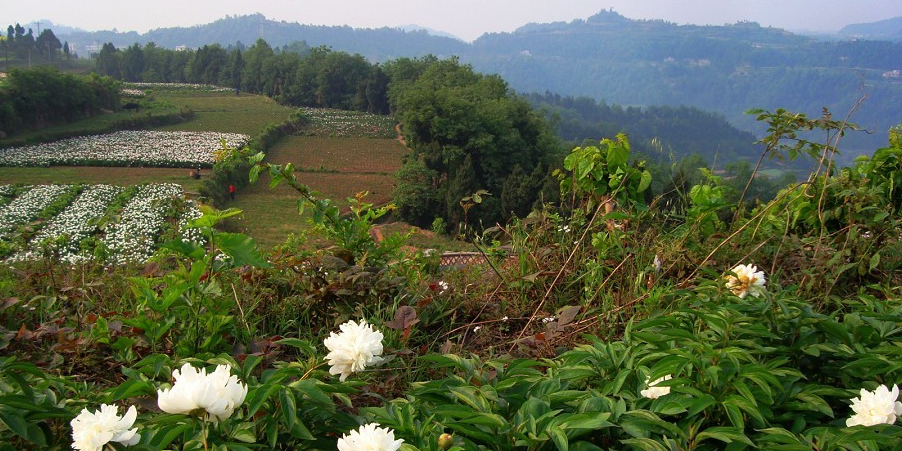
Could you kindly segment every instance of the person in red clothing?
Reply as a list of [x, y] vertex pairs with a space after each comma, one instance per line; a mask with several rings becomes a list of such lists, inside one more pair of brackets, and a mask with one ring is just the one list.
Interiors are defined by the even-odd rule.
[[234, 185], [230, 184], [228, 188], [231, 199], [233, 200], [235, 199], [235, 195], [236, 189]]

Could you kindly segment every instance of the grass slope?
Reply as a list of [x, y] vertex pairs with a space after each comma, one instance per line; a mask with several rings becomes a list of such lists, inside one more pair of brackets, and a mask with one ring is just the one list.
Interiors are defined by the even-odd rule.
[[[292, 163], [299, 168], [320, 167], [333, 172], [304, 172], [299, 174], [300, 180], [319, 192], [321, 197], [331, 198], [343, 206], [347, 204], [345, 199], [363, 191], [370, 191], [366, 201], [379, 205], [389, 202], [394, 185], [394, 180], [391, 174], [401, 167], [401, 158], [407, 150], [397, 140], [362, 138], [333, 138], [302, 136], [290, 136], [273, 147], [267, 155], [268, 160], [277, 163]], [[253, 237], [263, 249], [283, 242], [290, 233], [296, 233], [308, 228], [307, 219], [297, 214], [298, 193], [285, 186], [270, 189], [268, 176], [262, 175], [257, 183], [242, 190], [230, 206], [244, 211], [244, 215], [238, 222], [238, 228]]]

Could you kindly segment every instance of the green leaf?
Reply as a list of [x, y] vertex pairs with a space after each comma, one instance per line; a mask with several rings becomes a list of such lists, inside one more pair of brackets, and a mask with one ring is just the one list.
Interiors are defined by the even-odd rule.
[[735, 441], [749, 445], [754, 446], [750, 439], [741, 432], [741, 429], [728, 427], [713, 427], [700, 432], [696, 437], [696, 442], [700, 442], [709, 439], [713, 439], [721, 441], [725, 443], [732, 443]]
[[881, 255], [880, 252], [877, 252], [870, 258], [869, 263], [869, 271], [873, 271], [879, 267], [881, 259]]
[[220, 250], [231, 257], [236, 266], [241, 266], [248, 265], [261, 268], [270, 267], [269, 263], [265, 260], [259, 252], [253, 240], [247, 235], [236, 233], [220, 233], [216, 235], [216, 243]]
[[290, 429], [297, 419], [297, 409], [293, 392], [288, 389], [280, 391], [280, 400], [283, 422], [286, 426]]
[[569, 451], [569, 442], [567, 437], [563, 430], [559, 427], [555, 427], [550, 430], [550, 435], [551, 439], [554, 443], [559, 451]]

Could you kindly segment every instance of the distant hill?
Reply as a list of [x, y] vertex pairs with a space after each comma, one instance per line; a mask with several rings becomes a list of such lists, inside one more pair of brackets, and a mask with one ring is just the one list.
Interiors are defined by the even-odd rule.
[[462, 41], [464, 40], [450, 33], [414, 24], [408, 24], [406, 25], [401, 25], [394, 27], [406, 32], [424, 31], [428, 34], [434, 36], [451, 38], [457, 40]]
[[902, 40], [902, 16], [889, 19], [868, 23], [852, 24], [845, 27], [838, 32], [841, 36], [867, 39], [890, 40], [897, 41]]
[[522, 92], [550, 92], [632, 106], [686, 105], [722, 114], [728, 121], [746, 131], [761, 132], [763, 128], [743, 112], [752, 108], [776, 109], [780, 107], [817, 116], [825, 106], [838, 116], [845, 116], [863, 94], [869, 98], [851, 119], [875, 133], [849, 135], [843, 142], [855, 152], [868, 152], [886, 143], [886, 129], [902, 122], [902, 77], [896, 77], [894, 70], [902, 70], [902, 42], [862, 40], [823, 40], [749, 22], [720, 26], [679, 25], [661, 20], [633, 20], [607, 10], [587, 18], [566, 22], [527, 24], [510, 33], [487, 33], [471, 43], [418, 31], [405, 31], [395, 28], [363, 29], [306, 25], [270, 20], [261, 15], [230, 16], [206, 25], [151, 30], [147, 33], [82, 32], [59, 36], [79, 46], [112, 42], [118, 47], [153, 41], [160, 46], [171, 48], [183, 45], [193, 48], [212, 43], [249, 45], [261, 37], [275, 47], [302, 40], [311, 47], [325, 45], [351, 53], [359, 53], [371, 61], [384, 61], [402, 56], [414, 57], [432, 54], [442, 57], [455, 55], [480, 72], [500, 74], [514, 90]]
[[631, 20], [609, 10], [583, 20], [526, 25], [511, 33], [495, 33], [482, 35], [462, 59], [481, 71], [501, 74], [515, 89], [526, 92], [542, 92], [546, 90], [564, 95], [587, 96], [623, 105], [687, 105], [721, 113], [732, 123], [746, 130], [761, 132], [762, 128], [743, 112], [752, 108], [776, 109], [780, 107], [817, 116], [825, 106], [838, 116], [845, 116], [863, 93], [870, 97], [852, 119], [875, 132], [871, 135], [850, 134], [843, 143], [864, 152], [885, 144], [888, 127], [902, 122], [902, 78], [892, 78], [892, 70], [902, 69], [902, 44], [880, 41], [852, 41], [828, 42], [749, 22], [723, 26], [680, 25], [658, 20]]
[[208, 44], [217, 43], [227, 46], [239, 42], [249, 46], [261, 37], [271, 45], [280, 47], [298, 41], [303, 41], [312, 46], [324, 45], [351, 53], [358, 53], [372, 61], [383, 61], [403, 56], [423, 56], [430, 54], [448, 56], [462, 52], [467, 44], [455, 38], [436, 36], [424, 30], [406, 31], [397, 28], [357, 29], [346, 26], [318, 26], [266, 19], [262, 14], [243, 16], [229, 16], [211, 23], [190, 27], [176, 27], [155, 29], [143, 34], [132, 32], [124, 33], [102, 32], [75, 32], [62, 37], [77, 45], [80, 50], [87, 46], [111, 42], [118, 47], [128, 46], [135, 42], [143, 44], [153, 42], [162, 47], [173, 48], [180, 46], [195, 48]]

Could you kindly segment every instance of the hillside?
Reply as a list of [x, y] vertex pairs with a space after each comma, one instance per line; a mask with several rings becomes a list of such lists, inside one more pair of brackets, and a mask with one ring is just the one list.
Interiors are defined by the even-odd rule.
[[405, 31], [397, 28], [357, 29], [345, 26], [318, 26], [266, 19], [262, 14], [244, 16], [229, 16], [211, 23], [190, 27], [176, 27], [155, 29], [143, 34], [133, 32], [117, 33], [107, 31], [93, 32], [79, 32], [63, 35], [81, 51], [87, 46], [111, 42], [119, 48], [136, 42], [143, 44], [151, 42], [166, 48], [184, 46], [195, 48], [208, 44], [219, 43], [225, 46], [241, 43], [250, 45], [260, 38], [265, 39], [271, 46], [278, 47], [302, 40], [313, 46], [325, 45], [351, 53], [358, 53], [371, 60], [382, 61], [402, 56], [449, 55], [462, 52], [466, 46], [465, 42], [449, 37], [436, 36], [425, 30]]
[[733, 125], [754, 133], [761, 130], [744, 112], [751, 108], [773, 109], [781, 107], [818, 116], [823, 106], [844, 117], [863, 93], [870, 97], [852, 119], [874, 133], [849, 136], [843, 144], [855, 152], [883, 144], [881, 137], [890, 126], [902, 122], [902, 114], [896, 107], [902, 99], [902, 79], [887, 77], [883, 74], [902, 68], [902, 44], [879, 41], [824, 41], [748, 22], [722, 26], [678, 25], [662, 21], [632, 20], [607, 10], [583, 20], [525, 25], [511, 33], [488, 33], [470, 44], [420, 31], [406, 32], [395, 28], [363, 29], [306, 25], [268, 20], [260, 14], [227, 18], [196, 27], [156, 29], [144, 34], [103, 32], [77, 33], [60, 36], [80, 47], [111, 41], [118, 47], [151, 41], [162, 47], [195, 47], [214, 42], [230, 46], [239, 41], [247, 45], [262, 37], [276, 48], [300, 40], [312, 47], [324, 45], [351, 53], [358, 53], [372, 61], [386, 61], [399, 56], [455, 55], [481, 72], [500, 74], [515, 90], [523, 92], [554, 92], [562, 95], [585, 96], [611, 103], [640, 106], [661, 105], [687, 105], [723, 114]]
[[841, 29], [839, 32], [840, 36], [870, 39], [889, 40], [897, 41], [902, 39], [902, 17], [896, 17], [894, 18], [868, 23], [851, 24]]
[[511, 33], [487, 34], [477, 40], [466, 60], [480, 71], [500, 74], [516, 89], [524, 91], [552, 91], [563, 95], [586, 96], [626, 105], [687, 105], [721, 113], [736, 126], [757, 132], [753, 120], [742, 113], [750, 108], [774, 109], [781, 107], [817, 115], [826, 106], [839, 115], [845, 115], [864, 92], [871, 97], [853, 119], [878, 133], [850, 138], [845, 144], [860, 147], [880, 145], [880, 133], [902, 120], [902, 115], [893, 107], [902, 96], [902, 84], [883, 76], [884, 72], [902, 67], [902, 45], [888, 42], [854, 41], [826, 42], [751, 23], [739, 23], [727, 26], [681, 26], [661, 21], [630, 20], [612, 12], [603, 12], [585, 20], [548, 24], [530, 24]]

